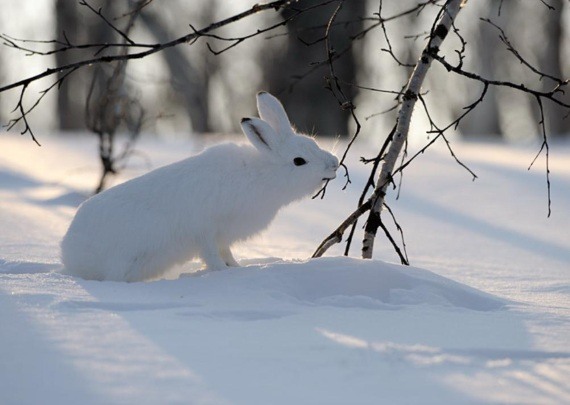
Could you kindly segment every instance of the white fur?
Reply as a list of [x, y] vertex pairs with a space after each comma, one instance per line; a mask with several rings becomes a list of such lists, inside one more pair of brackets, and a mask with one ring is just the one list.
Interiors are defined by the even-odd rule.
[[[323, 179], [334, 178], [339, 161], [335, 156], [319, 148], [312, 138], [294, 133], [282, 105], [276, 98], [263, 92], [256, 97], [261, 118], [242, 119], [242, 129], [253, 145], [220, 144], [207, 149], [200, 154], [158, 169], [110, 189], [89, 199], [80, 206], [61, 244], [61, 255], [65, 273], [88, 279], [127, 281], [138, 281], [161, 277], [170, 267], [198, 256], [210, 271], [238, 265], [229, 248], [236, 242], [244, 240], [266, 229], [281, 207], [312, 193], [322, 185]], [[308, 161], [306, 165], [296, 166], [293, 161], [298, 156]]]

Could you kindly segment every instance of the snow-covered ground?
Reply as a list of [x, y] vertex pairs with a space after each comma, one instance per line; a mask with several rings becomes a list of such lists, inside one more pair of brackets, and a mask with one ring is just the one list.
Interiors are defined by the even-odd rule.
[[[547, 219], [545, 176], [541, 159], [530, 172], [526, 170], [537, 148], [486, 143], [456, 143], [456, 153], [480, 176], [474, 183], [443, 149], [434, 149], [419, 158], [407, 171], [399, 201], [389, 200], [404, 230], [412, 267], [402, 267], [386, 242], [378, 238], [373, 262], [341, 257], [342, 244], [320, 260], [306, 260], [316, 246], [353, 208], [368, 169], [351, 163], [351, 185], [343, 193], [341, 177], [331, 184], [324, 200], [307, 200], [284, 209], [267, 232], [234, 251], [245, 267], [220, 272], [178, 276], [199, 269], [199, 263], [188, 264], [164, 280], [146, 283], [93, 282], [59, 275], [58, 244], [85, 192], [95, 184], [97, 166], [94, 140], [41, 135], [42, 149], [20, 136], [1, 134], [0, 145], [0, 404], [431, 404], [497, 403], [570, 404], [570, 144], [551, 144], [552, 217]], [[155, 167], [198, 152], [199, 143], [149, 140], [143, 141], [124, 176], [134, 176], [148, 170], [148, 159]], [[369, 145], [360, 144], [353, 158], [376, 154]], [[359, 256], [357, 242], [352, 256]]]

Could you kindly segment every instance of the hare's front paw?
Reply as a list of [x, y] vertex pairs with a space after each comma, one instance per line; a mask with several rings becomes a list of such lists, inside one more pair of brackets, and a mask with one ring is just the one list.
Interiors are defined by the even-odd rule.
[[240, 267], [240, 265], [233, 256], [233, 255], [229, 247], [222, 247], [224, 248], [220, 248], [220, 254], [222, 259], [228, 267]]
[[228, 263], [228, 259], [231, 258], [235, 262], [228, 248], [222, 249], [214, 244], [210, 244], [212, 245], [204, 246], [201, 250], [201, 258], [205, 266], [207, 271], [214, 271], [227, 269], [231, 264]]

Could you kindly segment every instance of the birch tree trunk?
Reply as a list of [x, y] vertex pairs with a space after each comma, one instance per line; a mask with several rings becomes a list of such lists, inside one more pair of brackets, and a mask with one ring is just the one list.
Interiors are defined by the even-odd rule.
[[442, 9], [441, 16], [432, 31], [428, 42], [415, 66], [404, 92], [403, 101], [398, 113], [396, 128], [388, 151], [383, 158], [383, 162], [376, 185], [375, 189], [369, 200], [371, 206], [365, 229], [362, 251], [362, 258], [372, 258], [375, 237], [380, 224], [380, 215], [384, 202], [387, 188], [392, 181], [394, 168], [408, 135], [411, 118], [423, 82], [433, 59], [432, 55], [437, 54], [440, 46], [452, 28], [452, 24], [464, 3], [464, 0], [448, 0]]

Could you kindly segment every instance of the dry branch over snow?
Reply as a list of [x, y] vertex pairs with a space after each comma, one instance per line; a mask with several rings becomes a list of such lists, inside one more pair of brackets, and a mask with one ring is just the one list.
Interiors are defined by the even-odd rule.
[[407, 139], [413, 111], [420, 94], [421, 87], [433, 59], [433, 55], [437, 54], [442, 43], [452, 28], [453, 21], [461, 9], [462, 0], [449, 0], [442, 8], [438, 19], [430, 33], [429, 39], [415, 67], [402, 96], [402, 103], [399, 109], [396, 127], [386, 154], [381, 155], [382, 165], [375, 189], [369, 199], [347, 218], [319, 247], [312, 257], [321, 257], [330, 246], [341, 241], [343, 232], [368, 210], [369, 214], [366, 224], [362, 250], [362, 258], [371, 258], [373, 253], [373, 246], [377, 230], [381, 225], [380, 213], [384, 204], [384, 199], [388, 187], [393, 181], [394, 170], [399, 156]]
[[384, 199], [388, 186], [392, 182], [394, 169], [399, 156], [407, 139], [414, 108], [420, 94], [421, 88], [432, 61], [433, 55], [438, 53], [441, 45], [451, 30], [453, 22], [460, 10], [463, 0], [450, 0], [441, 10], [441, 17], [430, 34], [429, 40], [420, 58], [415, 67], [402, 97], [402, 104], [398, 113], [396, 128], [388, 151], [383, 157], [382, 167], [377, 181], [375, 190], [370, 198], [371, 204], [370, 213], [366, 223], [362, 251], [362, 258], [372, 258], [374, 242], [377, 230], [380, 225], [380, 213], [384, 204]]
[[[397, 95], [397, 105], [398, 111], [395, 127], [386, 139], [375, 159], [362, 159], [367, 163], [374, 163], [371, 172], [371, 178], [366, 184], [357, 208], [327, 237], [323, 240], [314, 253], [312, 257], [320, 257], [332, 246], [342, 241], [345, 231], [351, 227], [345, 251], [347, 256], [353, 237], [358, 219], [367, 212], [369, 213], [365, 224], [364, 237], [361, 250], [363, 258], [371, 258], [378, 228], [382, 228], [403, 264], [408, 264], [407, 256], [395, 242], [382, 221], [381, 212], [385, 205], [385, 198], [389, 185], [397, 187], [393, 179], [397, 173], [402, 173], [410, 163], [442, 138], [454, 161], [470, 173], [473, 179], [477, 178], [476, 174], [458, 158], [445, 134], [449, 129], [456, 129], [466, 116], [476, 109], [486, 97], [490, 87], [501, 87], [516, 90], [521, 97], [530, 96], [536, 101], [539, 112], [538, 123], [542, 140], [540, 148], [530, 165], [529, 170], [544, 151], [545, 157], [545, 171], [546, 175], [548, 216], [551, 215], [550, 153], [543, 102], [544, 99], [570, 111], [570, 103], [564, 99], [566, 89], [570, 80], [552, 76], [535, 67], [520, 54], [509, 39], [505, 31], [488, 19], [482, 19], [499, 32], [500, 39], [517, 61], [530, 69], [537, 84], [543, 79], [547, 79], [554, 83], [549, 90], [537, 90], [524, 85], [510, 81], [487, 78], [465, 70], [463, 66], [467, 44], [454, 22], [461, 9], [467, 5], [467, 1], [455, 0], [447, 0], [442, 6], [429, 32], [427, 43], [416, 64], [405, 87]], [[423, 81], [433, 61], [437, 61], [449, 71], [473, 81], [481, 83], [483, 87], [479, 97], [464, 108], [464, 112], [446, 126], [438, 126], [433, 119], [428, 105], [421, 93]], [[402, 155], [408, 138], [408, 134], [414, 108], [419, 99], [427, 117], [431, 128], [427, 133], [435, 135], [426, 145], [405, 162], [406, 152]], [[459, 59], [457, 64], [450, 63], [440, 52], [440, 47], [445, 39], [451, 32], [458, 38], [461, 45], [455, 52]], [[381, 17], [382, 1], [379, 1], [379, 15], [388, 48], [382, 50], [388, 52], [401, 67], [407, 67], [395, 54]], [[376, 182], [372, 180], [381, 162], [381, 169]], [[353, 112], [358, 136], [360, 124]], [[368, 191], [374, 185], [374, 190], [370, 196], [365, 198]], [[403, 156], [401, 166], [396, 166], [400, 156]], [[384, 91], [379, 89], [362, 88], [369, 91]], [[401, 229], [396, 222], [396, 228]]]

